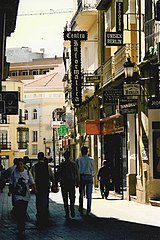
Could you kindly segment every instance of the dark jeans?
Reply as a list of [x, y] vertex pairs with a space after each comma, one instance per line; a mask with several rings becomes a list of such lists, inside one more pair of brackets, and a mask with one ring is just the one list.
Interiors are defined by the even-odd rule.
[[110, 186], [109, 182], [101, 181], [100, 182], [100, 189], [102, 197], [103, 197], [104, 194], [105, 198], [107, 198], [109, 194], [109, 190]]
[[65, 213], [68, 218], [69, 214], [69, 207], [68, 198], [70, 201], [70, 210], [74, 212], [75, 196], [75, 186], [74, 184], [64, 185], [61, 184], [61, 188], [62, 196], [64, 204]]
[[49, 190], [45, 190], [47, 191], [38, 191], [38, 193], [36, 195], [36, 203], [37, 215], [36, 213], [37, 221], [40, 223], [44, 223], [48, 220], [49, 204]]
[[80, 175], [80, 181], [79, 194], [80, 192], [79, 199], [79, 206], [80, 210], [83, 210], [83, 198], [85, 193], [85, 189], [86, 189], [87, 205], [87, 212], [89, 213], [91, 210], [91, 206], [92, 194], [93, 184], [93, 180], [92, 176], [84, 175]]
[[27, 201], [19, 200], [18, 201], [14, 201], [15, 213], [16, 213], [17, 227], [19, 231], [24, 231], [25, 229], [25, 224], [26, 214], [28, 203]]

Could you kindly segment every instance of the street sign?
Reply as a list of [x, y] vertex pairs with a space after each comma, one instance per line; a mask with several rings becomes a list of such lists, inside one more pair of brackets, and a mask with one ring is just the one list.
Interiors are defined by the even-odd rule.
[[67, 129], [66, 125], [61, 125], [58, 129], [58, 134], [61, 136], [65, 136], [67, 133], [68, 131], [68, 127]]
[[131, 84], [126, 83], [123, 85], [124, 95], [133, 96], [140, 96], [141, 91], [140, 90], [140, 84], [139, 83]]

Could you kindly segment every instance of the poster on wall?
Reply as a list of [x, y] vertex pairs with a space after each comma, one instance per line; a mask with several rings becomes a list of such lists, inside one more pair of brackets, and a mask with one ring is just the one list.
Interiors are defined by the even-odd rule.
[[153, 178], [158, 179], [160, 179], [160, 131], [154, 131], [153, 134]]

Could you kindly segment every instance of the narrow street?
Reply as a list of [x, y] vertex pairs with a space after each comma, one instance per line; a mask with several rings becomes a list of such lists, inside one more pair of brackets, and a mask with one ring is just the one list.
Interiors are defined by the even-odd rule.
[[[109, 200], [101, 199], [98, 189], [96, 189], [93, 194], [92, 209], [92, 216], [88, 217], [81, 217], [78, 211], [78, 193], [77, 191], [76, 208], [76, 215], [75, 219], [65, 220], [62, 200], [61, 196], [61, 192], [57, 193], [50, 193], [50, 221], [48, 227], [40, 230], [36, 227], [35, 208], [35, 197], [33, 194], [31, 197], [28, 208], [28, 215], [26, 225], [26, 240], [36, 240], [40, 239], [47, 240], [77, 240], [81, 239], [86, 240], [136, 240], [160, 240], [160, 208], [128, 201], [119, 199], [111, 193], [109, 197]], [[5, 188], [4, 192], [0, 194], [0, 239], [2, 240], [6, 239], [13, 240], [17, 239], [16, 230], [16, 223], [11, 217], [10, 213], [11, 207], [11, 200], [7, 195], [7, 188]]]

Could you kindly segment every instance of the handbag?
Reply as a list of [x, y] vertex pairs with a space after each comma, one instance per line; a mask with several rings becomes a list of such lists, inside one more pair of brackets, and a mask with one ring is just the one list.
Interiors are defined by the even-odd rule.
[[54, 182], [52, 182], [51, 187], [51, 192], [56, 193], [58, 193], [59, 192], [59, 188], [57, 184]]

